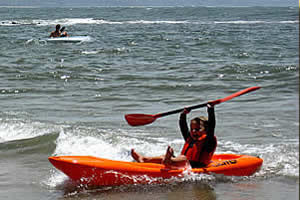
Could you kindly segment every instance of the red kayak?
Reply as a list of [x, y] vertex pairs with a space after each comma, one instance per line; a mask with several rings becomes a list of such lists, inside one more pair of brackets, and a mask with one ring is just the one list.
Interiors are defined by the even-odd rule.
[[142, 163], [112, 160], [90, 156], [61, 156], [49, 157], [49, 161], [58, 169], [64, 173], [73, 180], [78, 182], [81, 184], [85, 184], [91, 186], [109, 186], [131, 184], [144, 184], [158, 182], [162, 182], [167, 179], [174, 177], [183, 177], [185, 172], [199, 174], [203, 173], [208, 174], [222, 174], [228, 176], [250, 176], [259, 170], [262, 165], [263, 161], [262, 159], [257, 157], [244, 155], [226, 154], [213, 155], [212, 161], [209, 165], [203, 168], [183, 169], [172, 169], [166, 168], [164, 164]]

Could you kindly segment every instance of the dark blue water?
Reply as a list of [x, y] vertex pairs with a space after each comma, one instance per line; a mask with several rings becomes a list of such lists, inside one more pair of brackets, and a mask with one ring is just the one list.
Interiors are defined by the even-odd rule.
[[[150, 7], [131, 8], [127, 7], [103, 8], [2, 8], [0, 10], [0, 40], [1, 44], [0, 61], [0, 99], [1, 103], [0, 118], [0, 197], [4, 199], [140, 199], [178, 199], [179, 195], [184, 199], [297, 199], [299, 195], [299, 33], [298, 8], [266, 8], [255, 7], [233, 8], [216, 8], [196, 7], [190, 8]], [[265, 160], [261, 171], [252, 176], [243, 178], [206, 176], [190, 177], [184, 182], [179, 181], [172, 185], [152, 186], [140, 186], [83, 190], [69, 183], [66, 176], [54, 169], [47, 159], [51, 155], [91, 155], [119, 160], [131, 160], [130, 153], [131, 147], [146, 155], [164, 154], [167, 145], [172, 145], [177, 153], [184, 144], [178, 128], [178, 114], [159, 119], [150, 125], [139, 127], [130, 127], [124, 119], [124, 115], [130, 113], [154, 114], [225, 97], [250, 86], [260, 86], [261, 89], [216, 106], [217, 123], [216, 132], [219, 141], [216, 153], [232, 153], [259, 156]], [[53, 43], [45, 41], [58, 23], [65, 27], [70, 36], [90, 36], [92, 40], [76, 43]], [[203, 108], [192, 112], [188, 118], [206, 114]]]

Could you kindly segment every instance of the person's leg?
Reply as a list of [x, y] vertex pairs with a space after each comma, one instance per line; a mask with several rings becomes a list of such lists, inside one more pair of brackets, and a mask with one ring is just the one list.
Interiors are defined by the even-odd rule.
[[174, 157], [174, 150], [169, 145], [168, 148], [165, 157], [164, 155], [164, 159], [162, 163], [163, 164], [167, 166], [165, 167], [176, 168], [185, 168], [190, 167], [189, 163], [186, 157], [187, 156], [181, 155]]
[[156, 163], [161, 164], [164, 159], [164, 156], [151, 157], [147, 157], [143, 156], [135, 151], [133, 148], [131, 151], [131, 154], [135, 161], [136, 160], [137, 162], [144, 163], [142, 162], [149, 163]]
[[181, 155], [180, 155], [176, 157], [173, 156], [174, 152], [173, 147], [172, 149], [169, 145], [168, 147], [165, 155], [161, 156], [153, 157], [145, 157], [138, 153], [133, 149], [131, 150], [131, 154], [135, 161], [142, 163], [154, 163], [163, 164], [167, 167], [169, 168], [173, 168], [177, 169], [178, 168], [189, 168], [190, 166], [189, 162], [186, 157], [187, 156]]

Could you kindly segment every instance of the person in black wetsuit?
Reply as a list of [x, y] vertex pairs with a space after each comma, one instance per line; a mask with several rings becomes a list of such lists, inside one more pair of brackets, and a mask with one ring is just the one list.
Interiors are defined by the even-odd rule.
[[192, 168], [196, 168], [203, 167], [209, 164], [212, 157], [215, 151], [217, 144], [217, 140], [214, 134], [215, 124], [216, 124], [215, 119], [214, 107], [209, 104], [207, 106], [208, 118], [202, 116], [192, 119], [190, 125], [190, 131], [188, 128], [186, 120], [186, 114], [189, 112], [185, 110], [180, 116], [180, 121], [179, 121], [181, 132], [185, 141], [185, 143], [181, 152], [181, 155], [185, 155], [189, 161]]
[[190, 127], [190, 131], [187, 125], [186, 119], [186, 115], [189, 113], [189, 109], [184, 109], [180, 116], [179, 123], [180, 127], [185, 143], [182, 150], [180, 155], [176, 157], [174, 155], [174, 151], [169, 145], [165, 155], [154, 157], [147, 157], [143, 156], [138, 153], [133, 149], [131, 150], [131, 154], [134, 159], [138, 162], [155, 163], [161, 163], [165, 165], [170, 168], [189, 168], [187, 167], [197, 168], [204, 167], [211, 162], [210, 161], [215, 151], [217, 144], [216, 138], [214, 134], [215, 124], [215, 119], [214, 108], [212, 104], [207, 104], [208, 118], [204, 117], [198, 117], [191, 120]]

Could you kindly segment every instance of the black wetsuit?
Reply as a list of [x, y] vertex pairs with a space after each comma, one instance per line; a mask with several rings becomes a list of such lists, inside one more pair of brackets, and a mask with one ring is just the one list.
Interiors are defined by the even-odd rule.
[[[205, 152], [204, 151], [209, 153], [215, 150], [217, 143], [216, 139], [214, 135], [215, 124], [216, 124], [215, 118], [214, 107], [210, 107], [212, 108], [207, 108], [208, 116], [208, 121], [206, 129], [206, 133], [207, 135], [205, 139], [203, 147], [201, 151], [201, 152]], [[193, 144], [193, 141], [196, 141], [191, 138], [190, 132], [186, 121], [186, 115], [185, 113], [181, 113], [179, 121], [179, 125], [181, 130], [182, 135], [185, 141], [187, 141], [189, 137]], [[192, 168], [198, 168], [203, 167], [206, 165], [204, 163], [200, 162], [190, 161]]]

